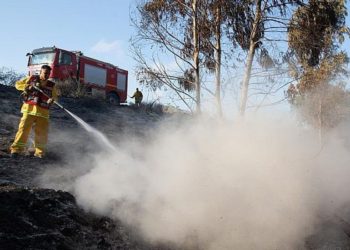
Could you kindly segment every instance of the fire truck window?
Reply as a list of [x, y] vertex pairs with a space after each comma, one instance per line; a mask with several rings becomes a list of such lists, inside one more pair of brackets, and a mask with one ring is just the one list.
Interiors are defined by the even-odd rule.
[[49, 64], [53, 62], [54, 61], [55, 53], [39, 53], [37, 54], [33, 54], [30, 58], [30, 62], [29, 60], [30, 65], [45, 64]]
[[60, 64], [65, 65], [71, 65], [72, 63], [72, 59], [71, 55], [64, 53], [63, 52], [60, 56]]

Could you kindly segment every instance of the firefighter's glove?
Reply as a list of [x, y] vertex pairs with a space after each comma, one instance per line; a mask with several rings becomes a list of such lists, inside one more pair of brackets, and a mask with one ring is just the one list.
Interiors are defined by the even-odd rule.
[[27, 91], [23, 91], [20, 96], [21, 101], [24, 102], [28, 99], [28, 92]]
[[41, 86], [39, 82], [35, 82], [33, 86], [32, 87], [33, 90], [37, 90], [41, 89]]
[[47, 105], [48, 103], [49, 105], [53, 103], [55, 101], [51, 98], [50, 97], [47, 101]]
[[24, 92], [28, 93], [28, 92], [32, 90], [33, 86], [29, 84], [25, 86]]
[[28, 95], [28, 93], [25, 89], [21, 94], [22, 99], [23, 98], [26, 98]]

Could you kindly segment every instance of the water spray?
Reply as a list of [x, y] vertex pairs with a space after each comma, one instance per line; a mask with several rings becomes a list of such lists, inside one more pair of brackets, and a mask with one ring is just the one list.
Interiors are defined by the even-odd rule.
[[103, 145], [108, 147], [109, 150], [113, 151], [117, 150], [116, 149], [111, 143], [105, 135], [96, 129], [91, 126], [79, 117], [71, 112], [58, 102], [54, 100], [41, 89], [37, 86], [33, 85], [33, 88], [38, 91], [42, 94], [48, 98], [53, 100], [53, 103], [66, 112], [80, 124], [84, 129], [92, 134], [98, 141], [103, 143]]

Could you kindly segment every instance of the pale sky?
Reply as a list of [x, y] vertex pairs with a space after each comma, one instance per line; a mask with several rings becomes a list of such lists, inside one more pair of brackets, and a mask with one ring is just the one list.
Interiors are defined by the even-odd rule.
[[111, 63], [129, 71], [130, 76], [129, 83], [129, 92], [133, 92], [136, 85], [133, 73], [134, 69], [134, 63], [129, 52], [129, 40], [133, 32], [130, 24], [129, 11], [129, 5], [133, 3], [133, 0], [66, 0], [55, 1], [49, 0], [44, 1], [36, 0], [0, 0], [0, 28], [2, 35], [0, 41], [0, 67], [4, 67], [11, 68], [20, 72], [26, 72], [27, 60], [26, 53], [41, 47], [49, 47], [54, 46], [68, 50], [80, 50], [87, 56]]

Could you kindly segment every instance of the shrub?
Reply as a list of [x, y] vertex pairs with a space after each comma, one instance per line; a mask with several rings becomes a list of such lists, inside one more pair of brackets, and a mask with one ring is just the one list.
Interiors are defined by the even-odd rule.
[[11, 86], [14, 86], [16, 81], [17, 81], [25, 76], [25, 74], [16, 72], [12, 69], [6, 68], [7, 67], [3, 67], [1, 68], [0, 69], [0, 84]]

